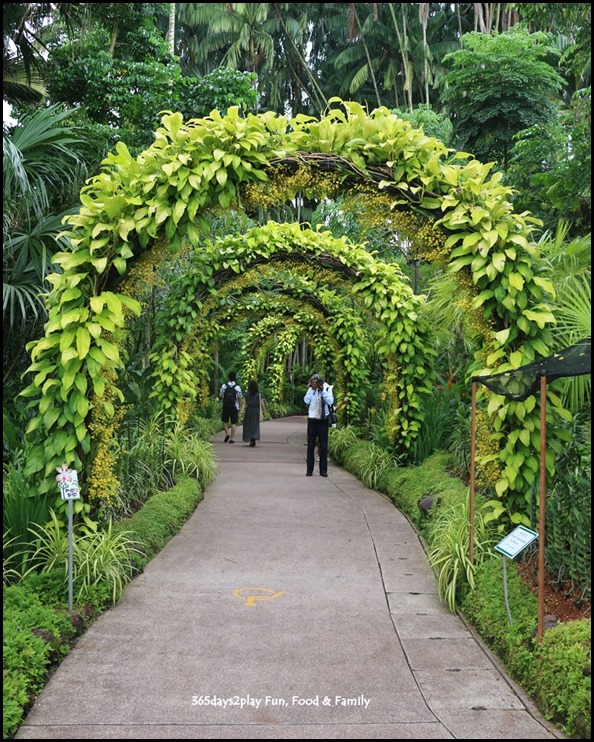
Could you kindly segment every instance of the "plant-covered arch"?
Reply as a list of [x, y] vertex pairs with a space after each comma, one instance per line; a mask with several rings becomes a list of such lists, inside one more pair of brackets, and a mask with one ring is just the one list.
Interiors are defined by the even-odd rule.
[[[71, 250], [57, 256], [62, 273], [52, 276], [45, 337], [31, 345], [31, 382], [23, 394], [31, 400], [32, 419], [27, 431], [27, 472], [42, 492], [48, 490], [55, 463], [65, 461], [79, 469], [91, 452], [90, 414], [104, 418], [107, 427], [118, 403], [117, 376], [124, 361], [122, 353], [127, 315], [140, 311], [139, 302], [117, 285], [149, 248], [179, 250], [186, 241], [198, 247], [208, 226], [204, 210], [282, 205], [300, 193], [321, 198], [362, 190], [389, 199], [394, 216], [409, 210], [434, 224], [435, 243], [425, 254], [456, 274], [474, 324], [480, 333], [480, 346], [468, 376], [511, 370], [550, 353], [552, 315], [547, 300], [555, 291], [540, 275], [539, 261], [530, 236], [537, 223], [527, 214], [514, 214], [509, 189], [501, 184], [501, 176], [466, 154], [452, 151], [381, 107], [369, 113], [357, 104], [334, 100], [328, 114], [319, 120], [300, 115], [292, 120], [269, 112], [244, 118], [232, 107], [225, 116], [214, 110], [209, 117], [184, 122], [180, 114], [165, 114], [152, 146], [134, 160], [122, 142], [106, 159], [102, 171], [81, 190], [81, 211], [68, 219]], [[531, 463], [536, 454], [535, 435], [539, 422], [533, 403], [511, 403], [487, 393], [487, 426], [481, 460], [490, 470], [499, 495], [522, 501], [535, 476]], [[238, 270], [251, 245], [246, 242], [229, 242], [209, 278], [212, 288], [230, 256]], [[187, 317], [171, 318], [169, 360], [171, 371], [182, 360], [178, 346], [188, 334]], [[414, 362], [400, 359], [393, 348], [395, 364], [387, 378], [397, 383], [403, 368], [412, 379]], [[377, 277], [369, 270], [357, 283], [358, 290], [371, 292]], [[565, 414], [553, 391], [549, 391], [552, 412]], [[553, 418], [548, 425], [558, 446], [561, 442]], [[391, 313], [390, 297], [384, 297], [386, 313]], [[513, 439], [507, 433], [513, 428], [522, 432]]]
[[[250, 312], [291, 312], [295, 317], [303, 304], [313, 305], [321, 313], [317, 323], [335, 341], [335, 347], [326, 349], [327, 359], [320, 350], [319, 357], [323, 368], [342, 367], [346, 386], [359, 388], [365, 374], [367, 349], [360, 317], [366, 314], [380, 331], [375, 343], [377, 354], [385, 360], [389, 435], [405, 452], [413, 442], [422, 420], [421, 396], [429, 392], [430, 345], [426, 334], [418, 325], [416, 313], [423, 298], [415, 296], [396, 265], [377, 260], [362, 247], [353, 245], [345, 238], [336, 239], [328, 233], [301, 229], [298, 224], [269, 224], [252, 229], [245, 235], [222, 238], [202, 248], [163, 309], [163, 317], [175, 318], [177, 336], [173, 340], [171, 330], [165, 321], [152, 358], [155, 367], [153, 396], [167, 409], [179, 408], [185, 397], [208, 394], [208, 350], [228, 324], [242, 318], [239, 298], [244, 293]], [[333, 273], [350, 278], [349, 294], [339, 293], [331, 285]], [[262, 283], [269, 287], [271, 276], [265, 266], [271, 261], [276, 261], [273, 272], [276, 291], [269, 295], [262, 291]], [[179, 344], [180, 349], [174, 370], [171, 359]], [[228, 293], [237, 295], [231, 303], [225, 299]], [[358, 404], [353, 399], [352, 412]], [[187, 352], [189, 341], [193, 352]], [[259, 289], [255, 298], [254, 285]]]
[[[340, 360], [341, 349], [338, 343], [327, 331], [323, 315], [315, 311], [311, 313], [301, 310], [293, 316], [288, 318], [280, 314], [268, 315], [250, 327], [244, 340], [241, 356], [246, 359], [242, 366], [242, 377], [249, 380], [261, 378], [265, 370], [268, 390], [268, 399], [273, 403], [281, 403], [283, 399], [286, 360], [293, 352], [297, 344], [303, 337], [307, 337], [312, 341], [314, 348], [328, 347], [332, 349], [332, 364], [334, 376], [345, 393], [344, 369]], [[268, 354], [270, 361], [265, 365], [264, 361]]]

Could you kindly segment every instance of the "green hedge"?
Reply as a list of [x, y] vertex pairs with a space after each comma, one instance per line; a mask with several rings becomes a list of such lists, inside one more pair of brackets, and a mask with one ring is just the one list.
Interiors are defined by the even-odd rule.
[[541, 643], [536, 639], [537, 621], [537, 598], [525, 585], [518, 573], [515, 562], [508, 562], [507, 575], [508, 601], [513, 624], [510, 624], [502, 597], [503, 583], [501, 558], [495, 558], [477, 568], [475, 590], [464, 598], [461, 605], [462, 612], [475, 627], [485, 641], [504, 662], [510, 674], [535, 700], [545, 717], [561, 725], [568, 736], [574, 739], [591, 739], [591, 619], [586, 619], [560, 624], [545, 631]]
[[[62, 569], [46, 573], [31, 575], [19, 583], [5, 589], [3, 595], [3, 739], [11, 739], [18, 729], [26, 712], [47, 681], [50, 672], [70, 650], [76, 638], [94, 618], [112, 605], [109, 586], [100, 584], [89, 588], [70, 616], [67, 610], [68, 595], [67, 576]], [[152, 559], [181, 528], [203, 497], [203, 491], [199, 481], [183, 478], [170, 490], [153, 495], [139, 512], [115, 525], [113, 533], [125, 531], [137, 544], [140, 551], [135, 560], [134, 568], [139, 571]]]
[[154, 494], [144, 505], [142, 509], [132, 516], [117, 523], [114, 527], [114, 533], [125, 532], [129, 538], [136, 542], [141, 553], [136, 557], [134, 565], [137, 570], [142, 569], [154, 556], [160, 552], [167, 543], [182, 527], [203, 497], [203, 492], [199, 483], [195, 479], [185, 478], [180, 480], [171, 490]]
[[24, 710], [32, 699], [43, 687], [46, 682], [49, 668], [58, 662], [70, 650], [70, 643], [77, 633], [66, 610], [59, 611], [43, 604], [41, 596], [31, 591], [27, 585], [20, 584], [5, 588], [3, 595], [3, 727], [4, 739], [9, 738], [20, 724]]

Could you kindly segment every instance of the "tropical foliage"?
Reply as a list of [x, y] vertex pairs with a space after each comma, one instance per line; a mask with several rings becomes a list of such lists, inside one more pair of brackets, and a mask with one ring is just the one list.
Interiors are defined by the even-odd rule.
[[[261, 378], [275, 414], [295, 413], [301, 384], [320, 369], [345, 392], [344, 424], [331, 434], [334, 458], [352, 467], [369, 486], [400, 493], [407, 464], [420, 464], [447, 445], [456, 475], [468, 477], [469, 401], [465, 392], [472, 376], [515, 369], [590, 335], [590, 6], [586, 4], [120, 4], [4, 4], [4, 95], [16, 119], [4, 123], [4, 379], [9, 385], [4, 408], [4, 578], [12, 583], [63, 544], [64, 503], [51, 501], [55, 465], [66, 461], [80, 470], [84, 498], [75, 504], [78, 527], [87, 529], [89, 551], [79, 555], [88, 593], [99, 575], [110, 575], [110, 596], [115, 600], [129, 572], [110, 572], [110, 522], [137, 511], [143, 541], [158, 549], [169, 534], [141, 514], [155, 504], [178, 522], [190, 512], [155, 494], [186, 473], [209, 483], [216, 472], [208, 440], [218, 428], [210, 398], [230, 369], [239, 369], [244, 378]], [[547, 565], [588, 593], [590, 541], [589, 375], [550, 384], [548, 402]], [[481, 388], [477, 412], [478, 483], [500, 527], [534, 518], [540, 441], [538, 402], [511, 403]], [[475, 575], [466, 558], [463, 500], [436, 519], [444, 537], [433, 555], [443, 594], [452, 607]], [[140, 565], [146, 556], [130, 551], [122, 563]]]
[[57, 105], [26, 114], [12, 131], [3, 135], [3, 173], [4, 195], [3, 228], [3, 324], [5, 341], [4, 352], [13, 354], [11, 360], [4, 363], [5, 383], [17, 371], [22, 371], [23, 360], [15, 350], [27, 341], [40, 334], [46, 315], [43, 294], [48, 291], [47, 275], [55, 270], [54, 257], [58, 250], [67, 248], [68, 242], [61, 233], [63, 216], [73, 211], [69, 208], [78, 198], [78, 189], [87, 173], [81, 156], [82, 134], [67, 123], [68, 112], [58, 110]]
[[452, 67], [444, 94], [444, 102], [454, 121], [454, 142], [458, 149], [472, 152], [476, 157], [484, 161], [497, 160], [506, 171], [514, 134], [539, 124], [545, 124], [553, 118], [555, 110], [551, 97], [563, 88], [563, 79], [549, 62], [552, 51], [545, 43], [545, 34], [526, 34], [521, 28], [504, 34], [492, 36], [478, 33], [467, 34], [461, 38], [462, 49], [444, 57], [443, 63]]
[[[435, 218], [444, 236], [425, 256], [458, 273], [465, 308], [473, 321], [480, 350], [468, 372], [512, 369], [548, 352], [553, 317], [546, 298], [555, 294], [551, 283], [542, 276], [530, 241], [531, 221], [513, 213], [499, 174], [489, 177], [489, 166], [449, 157], [446, 148], [382, 108], [369, 115], [357, 105], [339, 103], [321, 122], [304, 116], [292, 123], [271, 114], [242, 118], [237, 110], [185, 123], [179, 114], [166, 115], [152, 148], [136, 161], [120, 143], [101, 173], [81, 192], [83, 210], [70, 218], [72, 251], [55, 258], [65, 273], [54, 276], [46, 336], [32, 351], [34, 380], [25, 393], [41, 411], [28, 427], [37, 443], [28, 456], [29, 473], [41, 473], [56, 456], [80, 468], [83, 458], [93, 457], [87, 419], [90, 414], [99, 448], [107, 454], [120, 392], [115, 379], [124, 359], [119, 349], [126, 333], [126, 317], [141, 310], [133, 291], [113, 292], [110, 285], [151, 244], [179, 251], [184, 239], [201, 248], [206, 261], [179, 283], [182, 300], [168, 306], [163, 331], [169, 345], [158, 349], [155, 393], [164, 403], [194, 393], [195, 379], [185, 371], [193, 357], [183, 343], [213, 294], [236, 274], [247, 282], [251, 260], [269, 261], [275, 253], [313, 250], [322, 265], [329, 254], [331, 267], [349, 274], [365, 305], [388, 330], [387, 338], [375, 347], [380, 354], [399, 354], [396, 363], [388, 360], [385, 373], [392, 414], [386, 418], [390, 438], [406, 450], [417, 435], [422, 414], [414, 395], [423, 391], [425, 364], [418, 362], [425, 344], [412, 293], [401, 284], [394, 301], [385, 281], [399, 279], [395, 266], [374, 262], [369, 254], [344, 243], [338, 251], [321, 235], [271, 225], [243, 239], [235, 238], [205, 250], [200, 229], [205, 226], [204, 207], [246, 204], [263, 193], [258, 183], [269, 183], [266, 196], [270, 205], [283, 203], [302, 191], [322, 195], [377, 183], [390, 196], [393, 210], [410, 209]], [[483, 458], [495, 463], [492, 475], [499, 496], [522, 490], [535, 479], [529, 452], [534, 445], [529, 426], [534, 406], [506, 405], [494, 397], [487, 410], [493, 429], [483, 435]], [[295, 169], [297, 153], [320, 153], [304, 168]], [[505, 434], [510, 420], [525, 425], [527, 435]], [[205, 325], [206, 341], [213, 342], [217, 324]], [[564, 414], [556, 396], [550, 395], [555, 409]], [[340, 342], [349, 354], [353, 346], [343, 337]], [[489, 447], [499, 440], [505, 441], [498, 452]], [[282, 167], [272, 166], [271, 159], [281, 157]], [[319, 169], [319, 156], [327, 165]], [[354, 178], [353, 167], [363, 176]]]

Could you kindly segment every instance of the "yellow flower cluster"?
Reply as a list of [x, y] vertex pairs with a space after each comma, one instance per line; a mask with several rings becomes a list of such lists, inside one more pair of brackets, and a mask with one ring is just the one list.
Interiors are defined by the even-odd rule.
[[492, 440], [492, 430], [489, 417], [486, 410], [479, 408], [476, 412], [476, 480], [478, 486], [493, 490], [501, 478], [501, 466], [498, 460], [492, 460], [484, 461], [485, 457], [490, 457], [495, 454], [499, 454], [499, 447], [496, 442]]
[[91, 418], [88, 426], [91, 438], [97, 443], [97, 451], [93, 459], [89, 476], [89, 497], [105, 504], [109, 504], [115, 497], [120, 483], [113, 473], [118, 460], [119, 445], [113, 436], [128, 408], [123, 405], [117, 408], [112, 415], [106, 404], [113, 405], [117, 396], [115, 386], [115, 372], [111, 369], [103, 369], [103, 377], [106, 382], [104, 395], [101, 399], [94, 395], [91, 400]]
[[159, 266], [167, 259], [169, 252], [169, 244], [166, 240], [162, 239], [155, 242], [154, 246], [141, 255], [129, 271], [119, 287], [119, 293], [145, 302], [153, 287], [165, 287], [165, 282], [158, 270]]
[[449, 249], [445, 247], [446, 236], [438, 226], [436, 226], [433, 220], [415, 215], [417, 222], [417, 232], [416, 237], [413, 243], [413, 248], [415, 256], [437, 266], [443, 266], [448, 263], [450, 255]]
[[211, 323], [207, 320], [208, 314], [201, 314], [201, 321], [184, 340], [181, 348], [182, 352], [186, 352], [192, 358], [192, 373], [196, 377], [194, 386], [195, 396], [191, 396], [185, 393], [178, 399], [176, 410], [177, 419], [183, 424], [193, 415], [199, 405], [204, 403], [209, 398], [208, 371], [212, 364], [211, 346], [203, 335], [205, 327], [210, 327]]
[[270, 181], [244, 184], [241, 195], [243, 206], [249, 210], [273, 208], [280, 206], [291, 200], [300, 192], [310, 196], [333, 198], [341, 191], [342, 179], [339, 173], [332, 171], [322, 171], [314, 165], [301, 163], [295, 168], [281, 166], [269, 172]]
[[176, 409], [176, 416], [179, 423], [183, 426], [186, 424], [190, 416], [194, 410], [194, 406], [189, 398], [185, 397], [181, 397], [178, 402]]
[[386, 372], [381, 387], [380, 396], [384, 405], [386, 410], [385, 421], [385, 427], [387, 435], [392, 442], [396, 441], [401, 430], [401, 426], [399, 414], [400, 403], [398, 395], [398, 375], [395, 362], [391, 359], [389, 362], [389, 368]]
[[392, 210], [393, 197], [374, 189], [367, 184], [357, 184], [345, 197], [344, 208], [357, 216], [360, 223], [365, 227], [387, 231], [396, 234], [410, 242], [413, 257], [432, 262], [445, 263], [450, 255], [444, 246], [447, 237], [435, 224], [433, 219], [428, 218], [410, 209]]
[[120, 482], [113, 473], [117, 461], [116, 457], [111, 449], [109, 442], [101, 442], [95, 455], [89, 477], [89, 499], [97, 501], [105, 505], [109, 505], [115, 499], [117, 490], [120, 486]]
[[472, 301], [477, 295], [478, 291], [472, 280], [470, 274], [466, 271], [462, 270], [456, 274], [456, 278], [459, 289], [457, 295], [454, 299], [455, 305], [459, 307], [464, 313], [468, 328], [485, 339], [490, 337], [495, 327], [493, 319], [484, 317], [483, 307], [476, 309], [472, 307]]

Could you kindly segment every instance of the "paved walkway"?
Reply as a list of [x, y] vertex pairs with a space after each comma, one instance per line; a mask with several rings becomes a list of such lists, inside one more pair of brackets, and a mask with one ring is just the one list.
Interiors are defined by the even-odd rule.
[[241, 442], [241, 427], [234, 446], [222, 443], [223, 433], [214, 439], [221, 472], [184, 528], [126, 589], [120, 603], [101, 616], [82, 637], [51, 678], [17, 734], [16, 739], [564, 739], [539, 714], [460, 619], [441, 607], [422, 546], [409, 522], [385, 497], [364, 487], [350, 474], [330, 463], [328, 478], [305, 476], [305, 418], [297, 417], [263, 423], [261, 440], [254, 449]]

